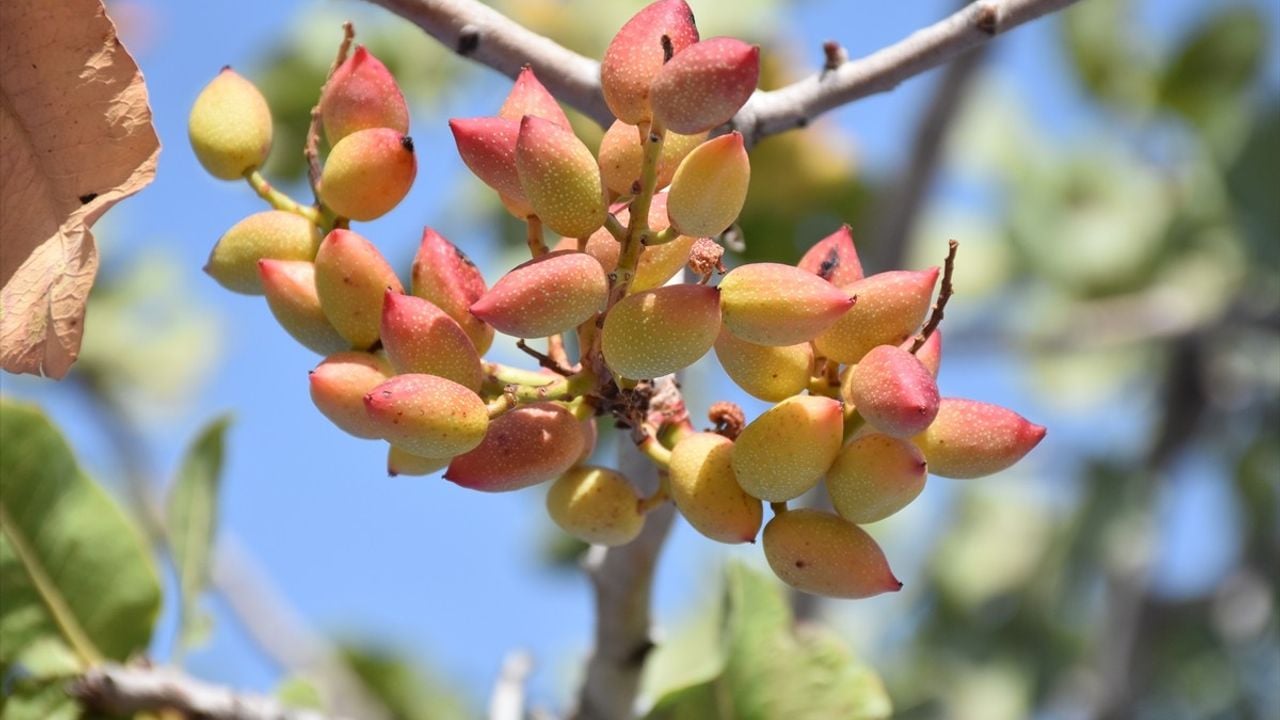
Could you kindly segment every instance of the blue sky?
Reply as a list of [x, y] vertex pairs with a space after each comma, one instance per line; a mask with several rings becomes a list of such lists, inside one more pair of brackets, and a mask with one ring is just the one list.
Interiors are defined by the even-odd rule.
[[[190, 102], [220, 67], [230, 63], [252, 78], [264, 48], [311, 4], [289, 0], [182, 3], [136, 0], [152, 20], [149, 41], [138, 49], [163, 147], [156, 183], [112, 211], [99, 230], [110, 265], [158, 248], [184, 267], [184, 290], [219, 317], [224, 338], [216, 370], [193, 402], [169, 422], [149, 428], [154, 470], [167, 475], [195, 429], [218, 411], [234, 411], [222, 508], [223, 523], [247, 545], [304, 618], [325, 631], [378, 639], [404, 647], [480, 698], [486, 694], [504, 653], [515, 647], [529, 648], [540, 663], [531, 685], [538, 701], [556, 706], [570, 687], [576, 661], [588, 647], [591, 615], [586, 583], [576, 575], [548, 573], [537, 561], [539, 543], [548, 527], [540, 489], [498, 496], [467, 492], [435, 478], [386, 478], [383, 445], [345, 437], [313, 409], [307, 394], [306, 373], [318, 359], [286, 338], [259, 298], [228, 294], [199, 272], [216, 237], [239, 218], [263, 206], [243, 185], [213, 181], [202, 172], [187, 146], [185, 124]], [[454, 94], [431, 114], [415, 114], [412, 133], [419, 149], [419, 180], [403, 205], [385, 218], [360, 228], [402, 267], [427, 222], [477, 256], [491, 283], [516, 257], [498, 258], [488, 229], [473, 230], [474, 203], [461, 202], [457, 183], [463, 170], [447, 133], [446, 117], [487, 114], [505, 89], [505, 80], [486, 72], [472, 92]], [[992, 61], [995, 72], [1023, 97], [1036, 122], [1061, 139], [1088, 134], [1108, 121], [1086, 106], [1066, 71], [1052, 27], [1042, 21], [1001, 39]], [[856, 56], [887, 44], [946, 14], [955, 3], [930, 0], [900, 3], [806, 0], [778, 18], [796, 47], [809, 49], [816, 64], [822, 40], [837, 38]], [[964, 360], [944, 366], [944, 393], [1000, 401], [1051, 427], [1050, 438], [1019, 477], [1039, 476], [1044, 484], [1064, 482], [1048, 470], [1057, 437], [1101, 436], [1093, 418], [1062, 416], [1037, 403], [1014, 359]], [[840, 129], [855, 139], [861, 163], [874, 170], [892, 168], [905, 153], [913, 117], [929, 90], [930, 79], [920, 79], [832, 114]], [[670, 623], [690, 602], [711, 592], [703, 577], [728, 554], [760, 561], [758, 550], [723, 550], [680, 525], [665, 553], [656, 587], [659, 620]], [[213, 642], [187, 660], [192, 671], [217, 681], [265, 691], [275, 685], [279, 671], [259, 655], [224, 609], [213, 605], [218, 622]], [[101, 434], [72, 394], [49, 383], [4, 377], [5, 391], [37, 400], [61, 423], [89, 467], [110, 474], [110, 457]], [[1230, 549], [1198, 547], [1194, 525], [1179, 521], [1182, 505], [1214, 507], [1212, 478], [1205, 469], [1188, 467], [1188, 493], [1166, 501], [1168, 549], [1196, 554], [1210, 574]], [[1206, 5], [1190, 0], [1140, 2], [1140, 19], [1164, 43], [1197, 18]], [[890, 543], [946, 509], [946, 483], [932, 480], [925, 498], [883, 531]], [[1107, 422], [1112, 441], [1141, 432], [1142, 412], [1113, 414]], [[894, 598], [864, 602], [858, 613], [892, 615]], [[1280, 34], [1280, 8], [1264, 2], [1273, 38]], [[325, 2], [321, 6], [359, 14], [371, 11], [360, 3]], [[1273, 82], [1280, 67], [1273, 45], [1269, 66]], [[910, 585], [911, 568], [897, 572]], [[174, 618], [165, 617], [166, 638]]]

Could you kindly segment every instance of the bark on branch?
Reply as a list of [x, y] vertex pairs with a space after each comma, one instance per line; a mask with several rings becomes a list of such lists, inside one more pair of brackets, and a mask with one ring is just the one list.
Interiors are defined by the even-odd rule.
[[[948, 17], [870, 55], [837, 64], [830, 62], [817, 73], [777, 90], [756, 92], [729, 125], [743, 133], [749, 145], [773, 134], [804, 126], [823, 113], [870, 95], [891, 90], [905, 80], [943, 64], [1013, 28], [1071, 4], [1079, 0], [978, 0]], [[524, 64], [532, 65], [539, 78], [557, 97], [607, 127], [613, 120], [599, 88], [599, 64], [527, 29], [476, 0], [368, 0], [410, 20], [455, 52], [514, 78]]]
[[87, 708], [100, 712], [121, 715], [168, 710], [179, 712], [182, 716], [210, 720], [330, 720], [330, 716], [313, 711], [290, 708], [269, 697], [238, 694], [229, 689], [208, 684], [190, 677], [173, 668], [155, 667], [148, 668], [105, 665], [88, 671], [70, 685], [69, 692]]

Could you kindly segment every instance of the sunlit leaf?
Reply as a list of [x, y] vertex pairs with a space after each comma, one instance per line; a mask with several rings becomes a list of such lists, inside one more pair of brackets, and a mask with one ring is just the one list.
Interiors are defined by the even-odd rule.
[[231, 418], [224, 416], [209, 423], [198, 435], [183, 457], [168, 499], [166, 525], [172, 557], [177, 570], [182, 598], [182, 643], [189, 647], [201, 644], [210, 629], [210, 622], [200, 609], [199, 600], [209, 581], [212, 552], [218, 517], [217, 503], [224, 452], [225, 436]]
[[[1223, 6], [1185, 38], [1161, 77], [1159, 98], [1162, 104], [1182, 114], [1203, 129], [1215, 135], [1237, 129], [1223, 124], [1241, 122], [1244, 108], [1240, 107], [1239, 98], [1257, 77], [1265, 54], [1267, 22], [1255, 8], [1243, 5]], [[1215, 140], [1227, 140], [1216, 136]]]
[[159, 579], [140, 532], [102, 488], [82, 474], [64, 439], [38, 408], [0, 399], [0, 510], [0, 660], [0, 676], [35, 643], [54, 637], [63, 639], [83, 661], [122, 660], [147, 646], [160, 602]]
[[441, 679], [431, 675], [428, 671], [403, 655], [381, 648], [350, 646], [342, 647], [343, 656], [374, 698], [381, 702], [396, 720], [452, 720], [473, 717], [467, 706]]

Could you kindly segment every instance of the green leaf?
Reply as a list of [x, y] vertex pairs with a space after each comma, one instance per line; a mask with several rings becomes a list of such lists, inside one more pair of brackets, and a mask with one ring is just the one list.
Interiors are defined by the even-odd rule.
[[1238, 99], [1254, 82], [1261, 67], [1266, 45], [1266, 22], [1256, 9], [1242, 5], [1222, 8], [1185, 38], [1173, 59], [1164, 70], [1161, 80], [1159, 98], [1163, 105], [1180, 113], [1202, 128], [1215, 129], [1222, 123], [1224, 114], [1239, 114]]
[[645, 720], [681, 720], [699, 718], [710, 720], [824, 720], [831, 717], [847, 720], [879, 720], [891, 716], [892, 707], [882, 681], [872, 669], [856, 661], [845, 644], [831, 631], [817, 626], [793, 627], [793, 618], [783, 590], [776, 581], [736, 563], [729, 568], [726, 588], [727, 608], [723, 637], [723, 671], [715, 679], [671, 692], [659, 700]]
[[342, 648], [342, 655], [373, 697], [380, 701], [395, 720], [459, 720], [473, 716], [465, 703], [449, 689], [445, 682], [433, 676], [413, 661], [393, 651], [382, 648], [347, 646]]
[[37, 680], [25, 679], [14, 682], [0, 698], [0, 720], [77, 720], [82, 717], [80, 705], [66, 692], [66, 680], [60, 678], [52, 680]]
[[217, 499], [224, 453], [225, 433], [231, 422], [227, 415], [210, 422], [200, 433], [184, 455], [168, 499], [166, 523], [172, 557], [178, 573], [182, 599], [182, 643], [188, 647], [198, 645], [208, 633], [210, 626], [209, 618], [199, 609], [199, 599], [207, 585], [210, 573], [211, 553], [217, 521]]
[[281, 703], [292, 708], [323, 711], [325, 706], [322, 694], [316, 686], [307, 678], [295, 675], [287, 677], [277, 686], [274, 693]]
[[1135, 23], [1132, 0], [1113, 0], [1109, 2], [1080, 3], [1062, 12], [1060, 26], [1066, 51], [1082, 87], [1097, 99], [1114, 107], [1129, 110], [1142, 110], [1150, 106], [1156, 83], [1154, 63], [1142, 50], [1141, 40], [1134, 31]]
[[86, 663], [123, 659], [147, 647], [160, 603], [160, 582], [141, 533], [103, 489], [82, 474], [65, 440], [38, 408], [0, 398], [0, 511], [0, 622], [0, 676], [4, 674], [37, 643], [60, 637]]

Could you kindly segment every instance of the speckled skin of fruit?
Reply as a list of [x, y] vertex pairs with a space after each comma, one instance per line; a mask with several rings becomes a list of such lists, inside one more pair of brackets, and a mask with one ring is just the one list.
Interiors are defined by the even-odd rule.
[[874, 539], [859, 527], [833, 514], [810, 509], [795, 509], [778, 514], [766, 525], [763, 535], [764, 552], [771, 568], [778, 577], [791, 586], [808, 593], [838, 598], [864, 598], [901, 589], [902, 585], [894, 576], [882, 551]]
[[606, 317], [602, 333], [602, 350], [606, 362], [615, 373], [630, 379], [650, 379], [671, 373], [690, 365], [711, 349], [720, 330], [720, 315], [717, 291], [705, 285], [681, 284], [657, 288], [628, 296], [614, 306]]
[[815, 348], [821, 356], [843, 363], [856, 363], [870, 350], [879, 345], [899, 345], [911, 336], [922, 323], [929, 309], [933, 291], [938, 275], [938, 268], [934, 267], [923, 271], [893, 271], [878, 273], [847, 285], [843, 289], [849, 296], [858, 298], [856, 304], [825, 331], [814, 339]]
[[387, 128], [369, 128], [347, 135], [334, 146], [325, 162], [321, 179], [320, 194], [325, 204], [337, 214], [354, 220], [369, 221], [382, 216], [398, 205], [408, 192], [416, 176], [417, 163], [412, 140], [401, 132]]
[[746, 494], [736, 480], [731, 463], [733, 441], [714, 433], [702, 432], [687, 436], [673, 448], [669, 469], [669, 486], [671, 497], [683, 517], [700, 533], [714, 540], [726, 543], [754, 542], [762, 524], [763, 510], [761, 501]]
[[469, 169], [481, 180], [500, 194], [506, 207], [512, 215], [522, 220], [534, 214], [520, 181], [516, 166], [516, 147], [520, 128], [519, 121], [502, 118], [482, 117], [466, 119], [453, 119], [448, 122], [460, 156]]
[[1045, 437], [1046, 429], [1027, 420], [1015, 412], [990, 403], [956, 398], [942, 398], [936, 418], [929, 428], [914, 439], [925, 455], [931, 473], [948, 478], [977, 478], [1007, 469], [1028, 454]]
[[570, 131], [550, 121], [533, 116], [526, 116], [521, 122], [516, 146], [515, 161], [519, 182], [531, 207], [546, 227], [563, 236], [572, 237], [587, 237], [604, 224], [606, 211], [605, 198], [598, 165], [590, 150]]
[[851, 522], [862, 524], [879, 521], [899, 511], [915, 499], [924, 488], [927, 475], [927, 465], [923, 453], [911, 442], [879, 433], [873, 433], [858, 438], [844, 447], [827, 473], [825, 484], [834, 507], [838, 514]]
[[718, 235], [736, 220], [745, 202], [750, 179], [750, 164], [741, 134], [735, 131], [704, 142], [687, 155], [676, 170], [669, 192], [668, 213], [671, 223], [683, 234], [696, 237], [709, 237]]
[[483, 377], [481, 360], [465, 331], [450, 316], [430, 302], [415, 296], [401, 294], [388, 290], [384, 296], [380, 334], [386, 356], [397, 374], [415, 373], [435, 375], [449, 379], [475, 392], [479, 392]]
[[794, 396], [783, 401], [766, 411], [745, 427], [735, 442], [732, 459], [733, 468], [739, 483], [748, 494], [768, 502], [790, 501], [816, 486], [839, 452], [843, 434], [843, 416], [840, 403], [834, 399], [815, 396]]
[[[608, 190], [618, 196], [632, 195], [642, 173], [643, 155], [642, 139], [637, 127], [620, 121], [615, 121], [606, 132], [601, 141], [597, 155], [603, 183]], [[660, 189], [669, 185], [680, 162], [696, 147], [706, 140], [707, 132], [690, 135], [666, 132], [658, 163], [656, 187]]]
[[938, 412], [940, 397], [934, 376], [913, 354], [895, 345], [882, 345], [874, 348], [863, 356], [850, 375], [849, 395], [864, 419], [876, 429], [886, 434], [901, 438], [909, 438], [921, 432], [931, 424]]
[[394, 78], [384, 64], [362, 46], [357, 46], [353, 53], [336, 69], [327, 82], [319, 104], [321, 118], [326, 138], [331, 146], [356, 131], [372, 128], [389, 128], [401, 134], [407, 133], [409, 128], [409, 114], [405, 100]]
[[601, 63], [601, 84], [605, 101], [616, 118], [633, 125], [651, 119], [649, 97], [651, 84], [662, 68], [666, 59], [663, 38], [667, 38], [672, 52], [676, 55], [700, 39], [692, 11], [684, 0], [659, 0], [645, 7], [623, 25], [608, 46]]
[[802, 392], [808, 387], [813, 363], [812, 349], [809, 342], [786, 346], [766, 346], [749, 343], [722, 329], [715, 343], [716, 356], [728, 376], [741, 388], [753, 397], [772, 402], [778, 402]]
[[639, 498], [628, 480], [620, 473], [603, 467], [579, 466], [569, 470], [551, 486], [546, 497], [546, 507], [553, 521], [566, 532], [588, 543], [611, 546], [624, 545], [635, 539], [643, 528], [644, 517], [639, 511]]
[[538, 403], [515, 408], [491, 421], [483, 442], [473, 450], [454, 458], [444, 475], [445, 479], [466, 488], [487, 492], [503, 492], [517, 490], [554, 479], [574, 465], [583, 452], [584, 436], [578, 420], [561, 406], [554, 403]]
[[608, 300], [608, 280], [599, 263], [585, 253], [566, 251], [550, 253], [520, 265], [505, 275], [469, 309], [472, 314], [505, 334], [523, 338], [544, 337], [570, 330], [604, 308]]
[[856, 304], [852, 297], [819, 277], [793, 266], [777, 263], [753, 263], [740, 266], [729, 272], [719, 283], [725, 327], [740, 339], [762, 345], [781, 346], [807, 342], [833, 324]]
[[415, 455], [393, 445], [388, 445], [387, 470], [388, 476], [394, 477], [402, 475], [413, 476], [425, 476], [443, 469], [448, 466], [451, 458], [432, 458]]
[[336, 330], [356, 348], [369, 348], [379, 339], [383, 297], [388, 288], [398, 293], [403, 291], [400, 281], [386, 260], [371, 242], [354, 232], [338, 228], [329, 233], [322, 242], [315, 259], [317, 292], [325, 315]]
[[216, 243], [204, 268], [205, 272], [226, 288], [238, 293], [259, 295], [264, 292], [258, 269], [258, 261], [264, 259], [311, 261], [315, 257], [321, 238], [319, 230], [307, 219], [290, 212], [271, 210], [252, 214], [232, 226]]
[[272, 145], [272, 119], [266, 100], [253, 84], [226, 66], [198, 95], [189, 116], [188, 127], [189, 140], [198, 160], [208, 173], [219, 179], [234, 180], [261, 166], [266, 159]]
[[329, 322], [322, 309], [316, 289], [314, 264], [308, 261], [264, 260], [258, 262], [259, 272], [268, 306], [279, 324], [297, 341], [305, 347], [321, 355], [328, 355], [350, 348], [350, 343], [343, 338]]
[[469, 308], [488, 290], [482, 275], [472, 261], [457, 247], [430, 227], [425, 228], [411, 267], [411, 293], [431, 302], [457, 321], [471, 340], [478, 354], [483, 355], [493, 342], [494, 330], [470, 313]]
[[518, 75], [497, 114], [499, 118], [519, 123], [524, 116], [529, 115], [545, 119], [567, 130], [571, 130], [571, 125], [561, 106], [538, 79], [531, 67], [526, 65]]
[[800, 269], [812, 272], [838, 287], [843, 287], [864, 277], [864, 272], [853, 241], [852, 231], [849, 225], [844, 225], [840, 229], [816, 243], [806, 252], [797, 265]]
[[729, 121], [755, 90], [759, 77], [759, 48], [734, 38], [718, 37], [701, 41], [687, 47], [663, 66], [651, 85], [650, 103], [655, 117], [667, 128], [678, 133], [691, 134], [706, 132]]
[[330, 355], [311, 372], [309, 377], [311, 398], [317, 409], [339, 428], [356, 437], [370, 439], [382, 437], [380, 429], [366, 414], [363, 397], [371, 390], [387, 380], [393, 374], [390, 365], [380, 356], [358, 351], [346, 351]]
[[451, 457], [470, 451], [483, 440], [489, 424], [488, 414], [484, 403], [478, 395], [455, 382], [432, 375], [408, 374], [391, 377], [364, 395], [365, 412], [381, 438], [412, 454], [427, 457]]

